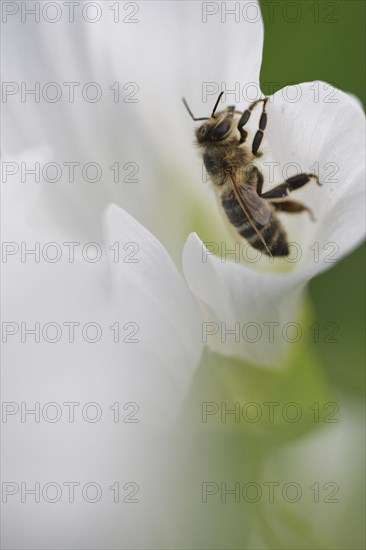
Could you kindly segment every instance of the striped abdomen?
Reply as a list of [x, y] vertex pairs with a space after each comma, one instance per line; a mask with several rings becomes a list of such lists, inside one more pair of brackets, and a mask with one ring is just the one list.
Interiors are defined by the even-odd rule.
[[[235, 196], [232, 195], [221, 198], [222, 205], [229, 220], [241, 236], [245, 238], [251, 246], [268, 254], [268, 252], [238, 202]], [[287, 256], [289, 252], [286, 234], [282, 227], [280, 222], [275, 213], [272, 206], [267, 203], [268, 208], [270, 208], [271, 212], [269, 220], [265, 225], [260, 225], [253, 220], [257, 229], [261, 234], [269, 250], [273, 256]]]

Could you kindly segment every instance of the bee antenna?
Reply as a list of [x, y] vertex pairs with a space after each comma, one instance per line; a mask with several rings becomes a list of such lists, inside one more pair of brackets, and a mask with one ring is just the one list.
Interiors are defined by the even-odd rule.
[[204, 117], [198, 118], [194, 117], [194, 116], [187, 103], [185, 99], [186, 98], [182, 98], [182, 100], [187, 110], [191, 117], [194, 121], [208, 120], [208, 117]]
[[224, 91], [222, 91], [219, 95], [212, 112], [211, 117], [214, 118], [215, 118], [215, 112], [222, 97], [224, 93]]

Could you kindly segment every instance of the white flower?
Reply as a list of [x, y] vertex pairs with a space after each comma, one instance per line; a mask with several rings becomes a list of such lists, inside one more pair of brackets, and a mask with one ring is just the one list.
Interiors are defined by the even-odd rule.
[[[246, 16], [239, 25], [228, 16], [223, 24], [220, 18], [203, 12], [200, 3], [163, 3], [158, 10], [154, 3], [143, 3], [137, 18], [140, 24], [124, 24], [123, 29], [113, 22], [112, 13], [105, 12], [101, 24], [87, 25], [76, 18], [75, 25], [41, 26], [41, 32], [10, 18], [10, 25], [21, 25], [20, 42], [13, 49], [21, 52], [7, 69], [7, 80], [45, 83], [77, 81], [74, 104], [67, 101], [34, 103], [30, 97], [24, 104], [10, 95], [5, 116], [8, 132], [7, 160], [26, 147], [47, 145], [44, 159], [61, 164], [63, 177], [59, 183], [41, 182], [37, 216], [50, 216], [52, 222], [64, 227], [64, 211], [68, 213], [68, 228], [74, 237], [95, 240], [102, 239], [102, 211], [112, 202], [125, 208], [158, 236], [178, 263], [186, 236], [193, 228], [206, 225], [210, 240], [229, 249], [236, 244], [227, 231], [208, 185], [202, 185], [202, 164], [192, 145], [192, 122], [180, 102], [181, 95], [186, 95], [193, 112], [199, 116], [208, 115], [219, 89], [227, 90], [222, 104], [232, 103], [239, 93], [240, 109], [244, 110], [251, 98], [260, 96], [259, 81], [264, 28], [252, 2], [247, 5]], [[266, 258], [242, 266], [210, 255], [202, 262], [202, 243], [192, 235], [185, 246], [184, 271], [190, 288], [204, 306], [208, 321], [226, 324], [229, 329], [237, 322], [242, 330], [249, 323], [256, 323], [263, 335], [256, 344], [240, 337], [239, 345], [231, 337], [224, 343], [218, 338], [209, 338], [208, 344], [225, 353], [238, 355], [262, 363], [278, 362], [286, 342], [281, 337], [270, 343], [262, 323], [273, 323], [274, 330], [298, 319], [299, 302], [307, 281], [353, 249], [363, 239], [364, 147], [364, 117], [358, 101], [320, 81], [279, 90], [267, 103], [268, 125], [265, 133], [264, 156], [259, 161], [265, 177], [265, 187], [270, 188], [297, 171], [317, 171], [324, 185], [320, 188], [313, 182], [291, 195], [313, 209], [318, 222], [310, 221], [308, 214], [279, 215], [294, 245], [291, 258], [299, 261], [276, 260], [273, 266]], [[111, 166], [119, 162], [121, 179], [127, 174], [121, 169], [130, 161], [138, 165], [138, 183], [115, 183]], [[103, 171], [101, 179], [93, 183], [85, 180], [82, 168], [89, 161], [97, 162]], [[85, 83], [96, 81], [102, 91], [102, 100], [95, 103], [85, 102]], [[68, 181], [69, 169], [62, 164], [77, 161], [74, 184]], [[54, 60], [55, 52], [68, 47], [74, 56], [66, 54]], [[138, 103], [125, 103], [120, 100], [131, 95], [138, 97]], [[259, 113], [252, 113], [250, 130], [256, 128]], [[159, 27], [159, 40], [151, 39], [151, 30]], [[69, 87], [62, 86], [63, 99], [69, 95]], [[44, 63], [40, 62], [38, 51], [44, 56]], [[246, 241], [240, 241], [240, 254]], [[32, 151], [35, 162], [39, 153]], [[120, 101], [115, 104], [117, 89]], [[81, 42], [79, 28], [85, 36]], [[53, 49], [46, 47], [52, 41]]]
[[[364, 135], [363, 113], [355, 98], [337, 91], [337, 103], [325, 103], [322, 83], [302, 84], [299, 102], [285, 101], [281, 90], [269, 102], [264, 158], [283, 164], [295, 161], [307, 172], [318, 161], [323, 188], [311, 183], [295, 196], [313, 208], [318, 220], [312, 224], [304, 214], [292, 219], [282, 216], [291, 240], [300, 244], [303, 257], [295, 264], [282, 263], [288, 272], [265, 271], [210, 255], [202, 262], [203, 246], [198, 236], [190, 235], [184, 249], [183, 264], [187, 285], [169, 256], [178, 262], [188, 233], [202, 225], [212, 241], [231, 243], [208, 186], [201, 185], [201, 162], [192, 146], [192, 123], [180, 102], [184, 94], [196, 116], [207, 115], [223, 82], [229, 88], [250, 83], [258, 90], [263, 38], [262, 20], [254, 18], [237, 24], [233, 18], [210, 17], [203, 23], [201, 2], [146, 2], [139, 4], [138, 24], [129, 24], [113, 22], [113, 11], [104, 5], [102, 20], [90, 25], [75, 14], [75, 23], [23, 23], [16, 13], [3, 28], [9, 53], [3, 80], [10, 82], [3, 122], [7, 138], [4, 144], [3, 201], [8, 222], [7, 241], [19, 244], [81, 242], [95, 241], [103, 251], [101, 262], [87, 263], [78, 254], [76, 263], [21, 262], [15, 253], [5, 265], [6, 299], [4, 320], [33, 323], [96, 321], [111, 338], [113, 323], [135, 322], [140, 329], [139, 344], [118, 345], [103, 339], [91, 347], [84, 341], [26, 346], [8, 345], [6, 399], [29, 402], [102, 400], [106, 411], [112, 401], [138, 401], [147, 427], [127, 436], [101, 424], [86, 437], [85, 426], [78, 424], [73, 433], [60, 423], [51, 433], [46, 425], [24, 432], [22, 424], [14, 429], [6, 462], [9, 478], [17, 478], [25, 463], [13, 461], [13, 456], [22, 456], [25, 444], [34, 452], [22, 473], [29, 479], [49, 480], [56, 464], [59, 478], [92, 479], [99, 464], [106, 484], [134, 466], [150, 481], [154, 479], [160, 440], [150, 426], [165, 428], [179, 415], [202, 350], [202, 322], [246, 325], [297, 321], [300, 301], [307, 281], [330, 265], [325, 262], [332, 250], [324, 247], [335, 242], [337, 260], [352, 250], [361, 241], [363, 230], [364, 165], [362, 158]], [[154, 495], [127, 529], [131, 516], [125, 517], [117, 533], [110, 506], [92, 522], [83, 509], [61, 508], [66, 521], [56, 535], [58, 547], [75, 547], [71, 525], [79, 535], [78, 547], [100, 545], [145, 547]], [[51, 546], [60, 522], [49, 509], [38, 507], [24, 532], [17, 528], [18, 506], [10, 514], [9, 546]], [[251, 342], [215, 339], [206, 343], [224, 353], [250, 359], [262, 365], [280, 362], [284, 350], [283, 340]], [[138, 243], [139, 263], [115, 263], [109, 246], [115, 242]], [[62, 177], [51, 182], [51, 174], [43, 171], [49, 162], [58, 164]], [[328, 163], [337, 165], [336, 182], [324, 182]], [[138, 168], [138, 183], [122, 182], [130, 172], [129, 164]], [[102, 172], [99, 178], [84, 170], [89, 162]], [[87, 99], [99, 88], [103, 92], [100, 102]], [[40, 181], [23, 169], [36, 169], [39, 162]], [[137, 90], [138, 103], [123, 102]], [[55, 90], [63, 93], [59, 101], [49, 100]], [[46, 520], [48, 529], [40, 532], [37, 521]], [[250, 98], [242, 98], [240, 109], [246, 108]], [[216, 93], [202, 98], [202, 88]], [[136, 531], [136, 525], [145, 525], [145, 533]], [[116, 162], [121, 170], [116, 184]], [[233, 100], [227, 92], [225, 105]], [[252, 128], [258, 119], [253, 115]]]

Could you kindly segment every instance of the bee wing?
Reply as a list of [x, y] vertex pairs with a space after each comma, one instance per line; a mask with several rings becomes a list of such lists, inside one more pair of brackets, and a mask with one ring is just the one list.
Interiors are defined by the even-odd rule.
[[245, 184], [239, 187], [239, 191], [247, 208], [251, 215], [253, 219], [258, 225], [262, 226], [266, 225], [269, 221], [271, 216], [271, 212], [268, 206], [258, 195], [255, 189], [249, 185]]
[[[237, 200], [257, 235], [268, 252], [269, 256], [272, 256], [263, 236], [257, 227], [255, 221], [260, 225], [264, 225], [269, 221], [271, 213], [268, 207], [261, 204], [260, 197], [254, 198], [255, 191], [252, 187], [249, 191], [250, 186], [244, 185], [239, 185], [233, 173], [229, 173], [229, 181], [231, 182], [232, 188]], [[245, 192], [245, 198], [242, 197]], [[265, 220], [264, 223], [259, 220]]]

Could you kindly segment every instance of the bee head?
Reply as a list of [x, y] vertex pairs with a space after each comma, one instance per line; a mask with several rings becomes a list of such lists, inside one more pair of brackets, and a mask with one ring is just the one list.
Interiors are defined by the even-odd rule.
[[184, 98], [183, 102], [191, 117], [195, 121], [206, 121], [198, 127], [195, 132], [198, 143], [203, 144], [211, 142], [217, 142], [225, 140], [230, 135], [235, 123], [234, 116], [235, 107], [231, 106], [215, 115], [217, 107], [224, 92], [221, 92], [216, 102], [210, 117], [195, 118]]
[[198, 143], [203, 144], [209, 142], [217, 142], [222, 141], [229, 137], [232, 129], [234, 125], [234, 120], [232, 112], [228, 112], [227, 110], [223, 112], [218, 114], [217, 118], [211, 118], [205, 123], [198, 127], [196, 131], [196, 136]]

